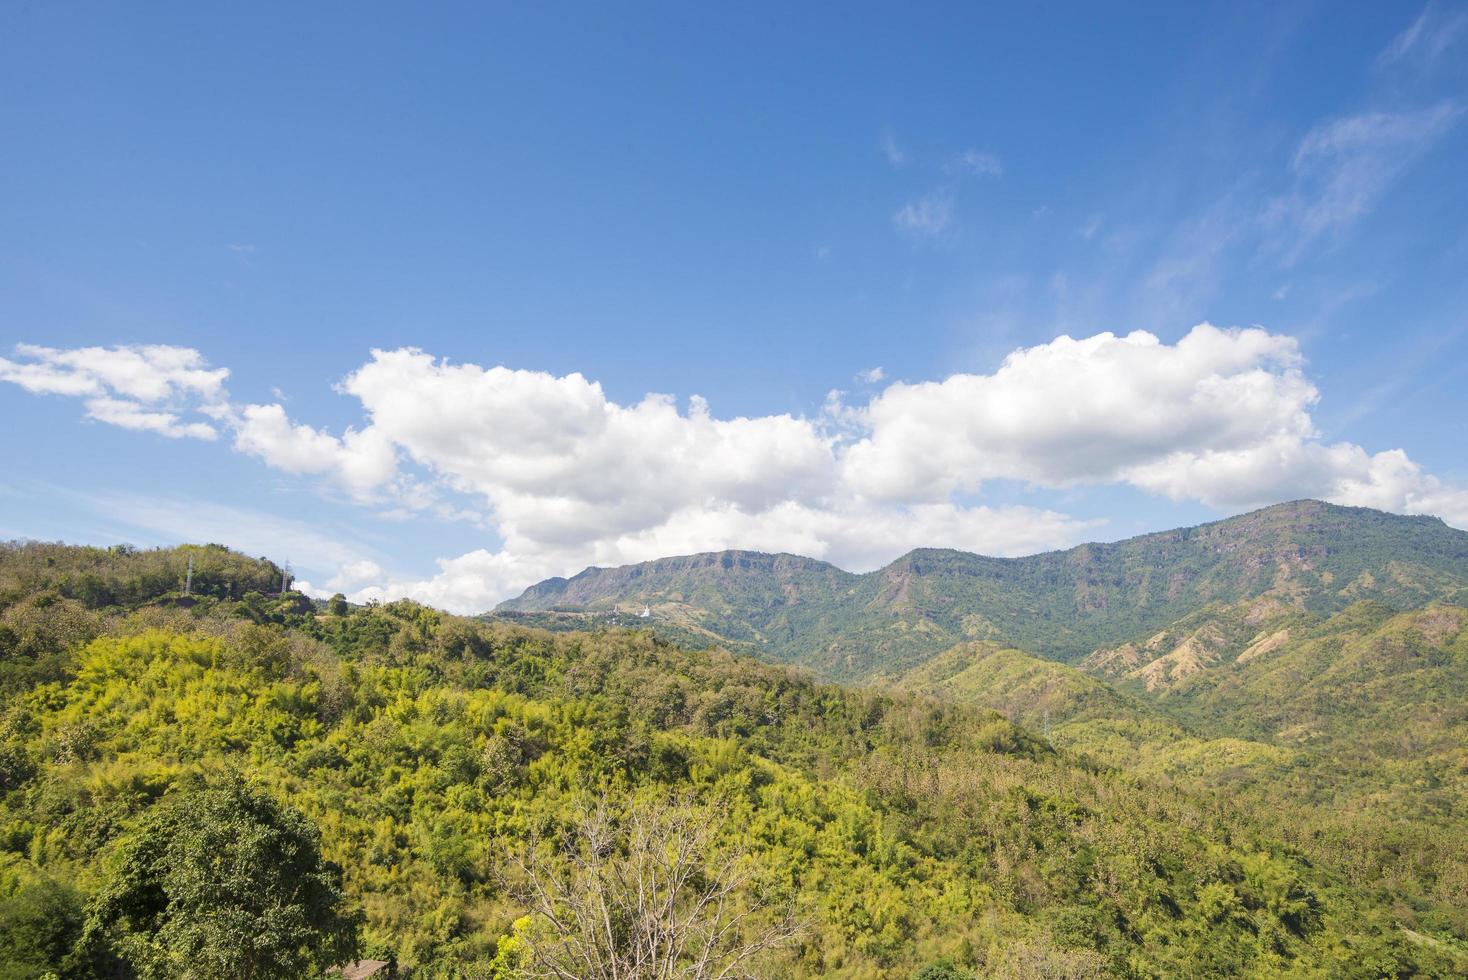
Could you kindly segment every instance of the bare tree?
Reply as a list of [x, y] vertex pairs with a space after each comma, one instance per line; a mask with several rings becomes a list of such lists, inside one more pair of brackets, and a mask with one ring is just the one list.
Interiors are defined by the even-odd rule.
[[789, 944], [800, 928], [791, 911], [774, 908], [755, 890], [744, 851], [719, 849], [716, 839], [728, 816], [723, 807], [677, 802], [633, 804], [619, 820], [603, 805], [583, 809], [575, 823], [553, 843], [536, 838], [514, 858], [519, 877], [511, 886], [536, 914], [537, 925], [526, 933], [530, 975], [561, 980], [650, 980], [655, 977], [712, 980], [752, 977], [751, 968], [761, 953]]

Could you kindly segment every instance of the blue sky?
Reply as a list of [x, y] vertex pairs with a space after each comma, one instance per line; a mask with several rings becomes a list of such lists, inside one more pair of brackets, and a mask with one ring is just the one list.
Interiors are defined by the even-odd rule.
[[312, 586], [360, 596], [410, 594], [462, 610], [481, 608], [549, 573], [721, 546], [795, 550], [865, 569], [922, 544], [1015, 554], [1203, 520], [1307, 494], [1468, 523], [1468, 461], [1462, 455], [1468, 336], [1468, 4], [1263, 4], [1000, 7], [757, 6], [693, 12], [687, 5], [145, 5], [13, 3], [0, 16], [0, 409], [5, 416], [0, 536], [148, 545], [209, 538], [291, 561]]

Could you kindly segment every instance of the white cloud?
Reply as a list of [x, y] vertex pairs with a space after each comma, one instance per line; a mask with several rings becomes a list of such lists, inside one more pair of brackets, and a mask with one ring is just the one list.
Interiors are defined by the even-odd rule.
[[860, 371], [855, 376], [855, 380], [863, 384], [875, 384], [880, 382], [886, 378], [886, 372], [882, 367], [878, 366], [872, 368]]
[[1281, 432], [1301, 437], [1311, 434], [1307, 409], [1317, 393], [1299, 371], [1299, 354], [1292, 339], [1258, 330], [1225, 331], [1203, 324], [1172, 346], [1141, 330], [1120, 338], [1107, 332], [1080, 341], [1067, 337], [1010, 354], [993, 375], [957, 374], [941, 382], [890, 385], [865, 409], [870, 434], [844, 453], [846, 481], [864, 495], [886, 500], [939, 499], [954, 492], [978, 489], [987, 479], [1015, 479], [1049, 487], [1123, 480], [1128, 468], [1164, 457], [1180, 446], [1224, 449], [1252, 445]]
[[396, 453], [391, 443], [378, 432], [348, 430], [339, 438], [305, 425], [291, 423], [281, 405], [244, 405], [235, 416], [235, 449], [259, 457], [268, 463], [287, 472], [330, 475], [358, 497], [370, 499], [371, 493], [391, 481], [397, 473]]
[[359, 559], [343, 563], [334, 576], [326, 581], [325, 589], [334, 592], [349, 591], [375, 581], [382, 581], [385, 572], [376, 562], [369, 559]]
[[1417, 18], [1401, 32], [1377, 58], [1377, 67], [1382, 68], [1407, 60], [1429, 67], [1468, 30], [1468, 10], [1460, 9], [1449, 13], [1439, 10], [1434, 3], [1428, 3]]
[[897, 168], [901, 167], [906, 161], [907, 155], [897, 142], [892, 131], [888, 129], [883, 131], [881, 139], [881, 147], [883, 154], [890, 166]]
[[1429, 477], [1399, 465], [1405, 455], [1318, 444], [1310, 412], [1318, 397], [1293, 338], [1258, 329], [1222, 330], [1203, 323], [1172, 345], [1144, 332], [1059, 340], [1014, 352], [991, 375], [956, 375], [941, 382], [889, 385], [864, 405], [849, 406], [834, 391], [818, 420], [776, 416], [719, 420], [696, 395], [682, 412], [667, 395], [619, 406], [587, 378], [443, 363], [418, 350], [379, 351], [340, 387], [361, 400], [371, 422], [362, 437], [380, 437], [446, 487], [480, 498], [503, 543], [443, 563], [438, 576], [378, 586], [381, 595], [403, 592], [457, 608], [483, 606], [545, 575], [726, 547], [794, 551], [855, 568], [873, 567], [912, 547], [933, 544], [1011, 555], [1073, 543], [1087, 526], [1062, 514], [1022, 507], [990, 508], [961, 505], [955, 497], [1001, 478], [1047, 487], [1119, 483], [1230, 508], [1307, 495], [1410, 511], [1457, 499]]
[[1290, 193], [1274, 200], [1265, 211], [1264, 226], [1276, 235], [1272, 248], [1282, 253], [1285, 266], [1293, 264], [1308, 247], [1351, 226], [1371, 210], [1389, 187], [1422, 155], [1458, 122], [1463, 108], [1450, 100], [1424, 109], [1399, 112], [1369, 112], [1332, 121], [1310, 130], [1299, 146], [1291, 162], [1296, 184]]
[[907, 203], [894, 214], [892, 219], [897, 231], [914, 240], [938, 238], [951, 227], [954, 217], [954, 206], [952, 198], [947, 192], [939, 190]]
[[157, 432], [168, 437], [214, 439], [218, 435], [214, 427], [201, 421], [183, 421], [183, 413], [194, 412], [216, 418], [224, 406], [226, 369], [209, 369], [201, 353], [190, 348], [161, 345], [80, 348], [65, 350], [21, 343], [14, 348], [18, 361], [0, 357], [0, 380], [11, 382], [34, 394], [49, 394], [86, 398], [85, 407], [89, 418], [124, 428]]
[[16, 354], [31, 359], [28, 364], [18, 365], [0, 357], [0, 371], [5, 372], [4, 379], [13, 381], [36, 393], [99, 394], [110, 392], [144, 402], [155, 403], [183, 393], [195, 394], [206, 400], [217, 398], [222, 392], [228, 369], [208, 369], [202, 355], [195, 349], [163, 345], [142, 345], [105, 348], [93, 347], [63, 350], [28, 344], [17, 344]]
[[1290, 498], [1315, 497], [1341, 504], [1368, 507], [1400, 513], [1431, 514], [1459, 527], [1468, 527], [1468, 490], [1452, 488], [1426, 473], [1399, 448], [1372, 454], [1348, 441], [1329, 445], [1285, 436], [1261, 444], [1227, 451], [1180, 451], [1154, 463], [1132, 469], [1127, 478], [1135, 485], [1177, 499], [1194, 499], [1228, 510], [1246, 509]]
[[211, 441], [217, 438], [217, 431], [206, 423], [199, 422], [187, 423], [181, 422], [178, 415], [170, 412], [149, 410], [138, 402], [102, 397], [89, 399], [85, 403], [88, 417], [123, 428], [141, 431], [153, 431], [171, 438], [197, 438]]
[[1321, 444], [1309, 412], [1320, 396], [1305, 374], [1294, 339], [1259, 329], [1222, 330], [1203, 323], [1172, 346], [1143, 331], [1120, 337], [1105, 333], [1077, 341], [1068, 337], [1012, 353], [993, 375], [956, 375], [942, 382], [891, 385], [861, 411], [867, 434], [847, 447], [842, 454], [844, 485], [869, 499], [906, 503], [918, 499], [941, 501], [995, 479], [1012, 479], [1050, 488], [1123, 482], [1177, 499], [1193, 499], [1224, 509], [1240, 509], [1306, 496], [1406, 513], [1433, 513], [1461, 526], [1468, 525], [1468, 492], [1447, 486], [1424, 472], [1399, 449], [1371, 454], [1351, 443]]
[[360, 398], [373, 423], [362, 435], [385, 438], [452, 490], [485, 498], [503, 537], [526, 547], [554, 548], [600, 535], [620, 534], [661, 523], [678, 511], [712, 499], [757, 512], [790, 497], [829, 485], [834, 465], [830, 441], [807, 422], [787, 415], [721, 420], [713, 418], [706, 403], [695, 395], [684, 414], [668, 396], [650, 395], [627, 407], [608, 401], [599, 385], [577, 374], [560, 377], [538, 372], [448, 364], [417, 350], [375, 351], [371, 361], [344, 381], [341, 389]]
[[[364, 420], [339, 436], [293, 420], [280, 405], [232, 405], [210, 388], [217, 419], [234, 432], [234, 447], [286, 472], [323, 478], [390, 514], [437, 514], [492, 533], [486, 545], [442, 562], [436, 575], [394, 578], [359, 550], [334, 544], [304, 526], [265, 528], [229, 512], [132, 501], [126, 519], [192, 540], [218, 540], [287, 557], [311, 551], [328, 593], [341, 590], [358, 599], [410, 596], [458, 611], [480, 611], [542, 577], [670, 555], [729, 548], [796, 552], [858, 570], [877, 566], [914, 547], [936, 545], [1010, 556], [1073, 544], [1091, 525], [1050, 509], [972, 504], [991, 480], [1010, 480], [1048, 489], [1118, 483], [1232, 510], [1306, 495], [1468, 523], [1468, 491], [1442, 484], [1397, 449], [1372, 454], [1351, 443], [1322, 444], [1310, 414], [1319, 397], [1293, 338], [1257, 328], [1224, 330], [1202, 323], [1171, 345], [1146, 332], [1066, 338], [1012, 352], [995, 371], [918, 384], [892, 383], [853, 405], [834, 390], [815, 419], [788, 415], [718, 418], [703, 399], [652, 394], [623, 405], [586, 377], [446, 362], [417, 349], [378, 351], [336, 389], [360, 401]], [[70, 393], [89, 400], [113, 397], [65, 372], [31, 380], [32, 390]], [[115, 424], [176, 434], [123, 399], [124, 408], [92, 407]], [[880, 368], [858, 378], [879, 385]]]
[[944, 166], [944, 170], [951, 175], [985, 178], [996, 178], [1003, 175], [1003, 167], [998, 157], [991, 153], [974, 150], [968, 150], [949, 159]]

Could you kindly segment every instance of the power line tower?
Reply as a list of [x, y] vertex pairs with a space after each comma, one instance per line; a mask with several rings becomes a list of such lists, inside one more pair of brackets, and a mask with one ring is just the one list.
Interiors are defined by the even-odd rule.
[[193, 567], [193, 559], [190, 555], [188, 562], [184, 592], [185, 596], [191, 596], [191, 587]]
[[287, 592], [292, 578], [290, 562], [287, 559], [282, 570], [281, 585], [280, 592], [283, 594]]

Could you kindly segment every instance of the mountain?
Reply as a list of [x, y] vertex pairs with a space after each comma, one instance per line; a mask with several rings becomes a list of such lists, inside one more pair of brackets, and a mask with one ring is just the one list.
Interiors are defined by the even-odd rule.
[[[1468, 534], [1431, 517], [1408, 517], [1308, 500], [1286, 503], [1213, 523], [1010, 560], [939, 549], [918, 549], [871, 573], [853, 574], [812, 558], [733, 551], [664, 559], [611, 569], [590, 568], [569, 579], [549, 579], [497, 607], [495, 613], [636, 613], [648, 606], [653, 624], [772, 660], [810, 667], [821, 677], [842, 681], [892, 679], [963, 641], [994, 641], [1046, 658], [1075, 663], [1101, 649], [1140, 644], [1202, 610], [1255, 602], [1320, 619], [1363, 599], [1406, 611], [1436, 601], [1468, 600]], [[1183, 651], [1174, 660], [1206, 659], [1205, 653]], [[1193, 665], [1185, 663], [1163, 673], [1188, 672]]]

